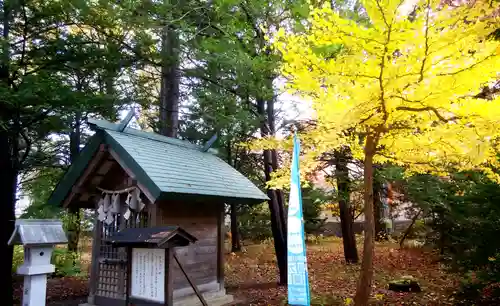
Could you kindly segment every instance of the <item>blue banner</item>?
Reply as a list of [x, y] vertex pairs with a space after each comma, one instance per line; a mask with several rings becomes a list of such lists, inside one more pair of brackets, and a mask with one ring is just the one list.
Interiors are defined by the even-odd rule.
[[300, 184], [299, 158], [300, 150], [300, 143], [296, 135], [294, 135], [294, 145], [292, 161], [290, 195], [289, 200], [287, 224], [288, 281], [288, 305], [310, 305], [310, 298], [305, 240], [302, 206], [302, 200]]

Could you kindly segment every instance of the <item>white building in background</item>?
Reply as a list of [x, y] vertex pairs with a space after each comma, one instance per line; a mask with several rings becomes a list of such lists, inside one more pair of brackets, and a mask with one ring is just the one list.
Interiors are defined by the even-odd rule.
[[29, 206], [30, 202], [29, 197], [22, 195], [20, 195], [19, 198], [16, 203], [15, 214], [16, 218], [19, 218], [20, 216], [27, 207]]
[[[334, 173], [333, 165], [331, 169], [326, 169], [326, 174], [325, 171], [319, 171], [312, 176], [311, 175], [314, 187], [327, 191], [334, 191], [336, 187], [332, 186], [327, 177], [327, 173]], [[391, 206], [391, 215], [394, 221], [405, 221], [410, 220], [405, 214], [406, 208], [410, 207], [410, 203], [405, 203], [398, 200], [397, 192], [393, 190], [394, 194], [394, 198], [393, 201], [395, 202], [397, 209], [392, 209], [393, 206]], [[340, 218], [333, 213], [330, 209], [324, 209], [322, 212], [320, 217], [326, 219], [326, 222], [340, 222]], [[353, 191], [350, 195], [351, 204], [356, 205], [362, 205], [364, 198], [362, 191]], [[350, 171], [358, 174], [354, 175], [350, 174], [351, 180], [356, 176], [358, 180], [363, 178], [358, 175], [362, 173], [362, 169], [361, 169], [355, 165], [349, 165]], [[364, 214], [360, 214], [355, 221], [358, 222], [363, 222], [365, 219]]]

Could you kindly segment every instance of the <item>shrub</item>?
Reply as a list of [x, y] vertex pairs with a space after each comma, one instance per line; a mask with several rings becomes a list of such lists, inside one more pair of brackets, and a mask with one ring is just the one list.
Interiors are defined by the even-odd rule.
[[69, 276], [80, 276], [82, 273], [80, 259], [79, 255], [77, 253], [71, 252], [64, 248], [54, 248], [52, 255], [52, 262], [55, 266], [55, 270], [54, 275], [58, 277]]
[[412, 239], [425, 239], [430, 230], [430, 228], [425, 224], [425, 220], [421, 219], [415, 221], [414, 225], [412, 227], [410, 232], [407, 236], [407, 238]]
[[248, 240], [257, 241], [259, 242], [272, 237], [271, 223], [270, 218], [270, 214], [266, 204], [262, 204], [249, 207], [242, 207], [239, 217], [239, 230], [242, 240]]
[[[241, 206], [239, 210], [239, 229], [241, 238], [260, 242], [266, 239], [273, 238], [271, 226], [270, 213], [267, 202], [259, 205], [249, 206]], [[314, 189], [309, 187], [304, 187], [302, 190], [303, 213], [305, 234], [318, 234], [325, 222], [326, 218], [322, 218], [320, 217], [326, 198], [325, 193], [318, 189]], [[287, 193], [284, 198], [288, 198]]]
[[15, 245], [14, 248], [13, 258], [12, 265], [12, 273], [15, 274], [17, 270], [17, 269], [24, 261], [24, 252], [23, 247], [19, 245]]
[[[54, 248], [52, 255], [51, 262], [55, 267], [54, 276], [58, 277], [71, 276], [78, 276], [82, 275], [80, 259], [78, 253], [72, 253], [68, 251], [64, 248]], [[24, 251], [22, 246], [16, 245], [14, 248], [13, 258], [12, 273], [15, 274], [19, 266], [23, 264], [24, 260]]]
[[317, 234], [323, 227], [327, 218], [320, 218], [323, 208], [323, 207], [327, 200], [327, 196], [326, 193], [319, 189], [307, 187], [302, 188], [303, 215], [304, 221], [304, 229], [306, 234]]
[[456, 297], [467, 305], [491, 305], [500, 304], [500, 242], [497, 238], [500, 228], [500, 185], [488, 179], [485, 175], [475, 172], [454, 173], [447, 181], [427, 176], [421, 176], [422, 180], [416, 182], [415, 195], [419, 191], [422, 206], [431, 220], [430, 225], [432, 232], [428, 237], [432, 243], [438, 247], [444, 260], [453, 271], [462, 275], [463, 282], [461, 288]]

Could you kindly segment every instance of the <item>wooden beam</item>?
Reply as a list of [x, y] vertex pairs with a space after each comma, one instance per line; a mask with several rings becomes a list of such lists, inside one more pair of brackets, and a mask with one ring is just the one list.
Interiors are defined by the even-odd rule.
[[[122, 168], [132, 179], [135, 179], [135, 174], [128, 168], [124, 162], [119, 156], [117, 153], [110, 149], [108, 152], [110, 153], [110, 154]], [[153, 206], [156, 199], [157, 198], [154, 198], [150, 192], [144, 185], [137, 181], [137, 185], [142, 192], [144, 193], [151, 203]]]
[[[87, 166], [82, 176], [79, 177], [76, 183], [73, 187], [73, 189], [77, 188], [81, 188], [87, 179], [94, 171], [101, 161], [106, 154], [107, 152], [107, 146], [103, 144], [101, 144], [98, 151]], [[76, 193], [78, 193], [72, 190], [69, 195], [70, 196], [67, 196], [63, 203], [63, 208], [67, 208], [70, 204], [74, 198]]]
[[[195, 292], [203, 306], [208, 306], [207, 302], [206, 301], [194, 282], [192, 280], [188, 275], [181, 264], [176, 255], [175, 252], [171, 252], [173, 253], [173, 257], [177, 263], [182, 272], [188, 281], [192, 288]], [[167, 269], [170, 270], [172, 269]]]
[[84, 202], [88, 200], [91, 196], [88, 192], [85, 192], [81, 194], [79, 200], [80, 201]]
[[135, 115], [135, 110], [133, 109], [131, 109], [126, 116], [120, 123], [117, 129], [118, 132], [123, 132], [132, 119]]
[[95, 176], [91, 179], [91, 180], [90, 184], [93, 186], [98, 186], [101, 182], [104, 177], [103, 175], [97, 175]]
[[96, 172], [97, 173], [101, 175], [105, 175], [112, 167], [114, 163], [114, 161], [112, 160], [107, 159], [107, 160], [103, 162], [101, 166], [100, 166]]

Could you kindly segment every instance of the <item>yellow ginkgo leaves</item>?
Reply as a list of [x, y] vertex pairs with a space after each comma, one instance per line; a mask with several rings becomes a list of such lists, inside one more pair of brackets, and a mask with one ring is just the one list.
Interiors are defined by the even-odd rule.
[[[326, 5], [311, 12], [308, 29], [305, 33], [293, 34], [281, 29], [273, 39], [274, 45], [283, 56], [282, 72], [288, 80], [288, 90], [311, 101], [317, 121], [316, 127], [304, 136], [304, 148], [311, 148], [310, 156], [331, 151], [342, 145], [350, 145], [356, 158], [364, 158], [363, 142], [368, 134], [377, 134], [376, 162], [390, 161], [404, 165], [414, 171], [440, 171], [450, 166], [461, 169], [486, 166], [497, 162], [496, 158], [500, 119], [500, 101], [498, 97], [489, 100], [476, 98], [482, 88], [491, 84], [499, 79], [500, 66], [499, 41], [489, 38], [498, 21], [490, 14], [493, 9], [481, 1], [473, 6], [450, 8], [442, 6], [440, 1], [421, 1], [416, 4], [416, 9], [407, 16], [402, 13], [401, 6], [404, 1], [386, 0], [366, 0], [362, 2], [370, 20], [370, 25], [363, 25], [346, 19]], [[305, 156], [303, 162], [313, 162], [314, 158]]]

